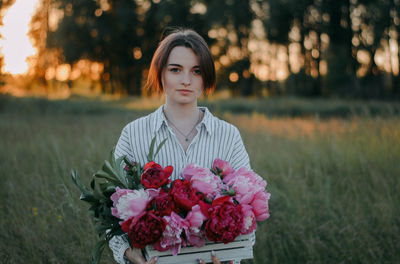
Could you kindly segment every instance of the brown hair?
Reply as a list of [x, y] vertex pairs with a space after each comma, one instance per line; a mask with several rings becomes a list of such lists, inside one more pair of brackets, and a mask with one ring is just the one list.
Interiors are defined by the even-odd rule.
[[199, 61], [199, 65], [204, 87], [207, 94], [214, 90], [216, 83], [216, 76], [214, 62], [211, 53], [205, 40], [195, 31], [188, 29], [175, 29], [168, 32], [169, 34], [163, 38], [153, 56], [150, 67], [147, 80], [147, 87], [156, 92], [162, 92], [163, 90], [161, 79], [162, 72], [167, 63], [168, 58], [171, 51], [174, 47], [181, 46], [192, 49], [197, 56]]

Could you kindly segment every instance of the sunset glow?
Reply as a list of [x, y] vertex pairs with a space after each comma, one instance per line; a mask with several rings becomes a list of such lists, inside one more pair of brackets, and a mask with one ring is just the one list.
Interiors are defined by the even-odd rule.
[[38, 0], [17, 0], [7, 11], [3, 21], [5, 26], [0, 27], [0, 32], [3, 37], [0, 41], [0, 51], [4, 56], [4, 71], [13, 74], [23, 74], [27, 72], [29, 66], [26, 60], [30, 56], [34, 55], [36, 51], [28, 37], [29, 25], [32, 16], [35, 10]]

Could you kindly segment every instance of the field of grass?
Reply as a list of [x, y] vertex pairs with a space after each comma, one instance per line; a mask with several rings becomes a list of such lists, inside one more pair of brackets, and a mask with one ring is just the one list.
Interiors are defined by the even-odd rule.
[[[400, 263], [400, 118], [397, 104], [372, 103], [380, 109], [392, 109], [385, 112], [364, 114], [356, 113], [343, 115], [339, 118], [332, 115], [320, 115], [318, 111], [329, 106], [333, 109], [354, 109], [350, 102], [325, 104], [321, 102], [290, 101], [286, 104], [283, 98], [277, 103], [270, 99], [271, 104], [286, 106], [293, 105], [306, 116], [286, 114], [271, 114], [274, 109], [261, 103], [233, 101], [231, 109], [228, 102], [205, 102], [218, 116], [235, 124], [240, 130], [251, 160], [252, 168], [266, 179], [271, 193], [270, 208], [271, 218], [259, 225], [254, 260], [246, 263]], [[70, 177], [70, 168], [76, 168], [87, 185], [93, 172], [98, 170], [115, 144], [124, 124], [152, 110], [128, 110], [120, 107], [130, 103], [126, 100], [118, 102], [86, 102], [81, 100], [50, 102], [44, 100], [0, 98], [0, 263], [89, 263], [91, 249], [97, 239], [87, 212], [87, 205], [79, 200], [79, 194]], [[112, 263], [111, 251], [106, 250], [102, 263]], [[258, 111], [253, 113], [250, 107], [253, 103], [256, 109], [267, 109], [272, 112]], [[238, 104], [247, 107], [250, 111], [235, 111]], [[309, 115], [305, 109], [312, 106], [314, 110]], [[137, 100], [134, 105], [141, 105]]]

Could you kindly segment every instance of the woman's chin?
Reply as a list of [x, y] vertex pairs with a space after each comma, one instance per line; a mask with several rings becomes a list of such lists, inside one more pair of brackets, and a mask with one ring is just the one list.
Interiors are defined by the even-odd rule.
[[194, 100], [179, 100], [181, 101], [177, 102], [179, 105], [184, 106], [188, 105], [192, 105], [196, 104], [196, 101]]
[[181, 97], [168, 100], [169, 101], [175, 103], [173, 104], [186, 105], [196, 104], [197, 102], [197, 98], [196, 98], [185, 96], [186, 97]]

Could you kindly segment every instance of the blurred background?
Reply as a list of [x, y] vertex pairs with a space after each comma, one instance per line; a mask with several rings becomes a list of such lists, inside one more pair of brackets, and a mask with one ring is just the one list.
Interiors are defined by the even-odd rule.
[[[199, 105], [207, 106], [214, 115], [238, 127], [250, 157], [251, 167], [268, 182], [267, 190], [271, 193], [269, 220], [259, 224], [253, 259], [244, 263], [400, 263], [400, 91], [399, 60], [400, 0], [116, 0], [0, 0], [0, 263], [89, 263], [91, 250], [98, 239], [87, 211], [87, 205], [79, 200], [80, 191], [72, 184], [70, 170], [77, 169], [84, 183], [88, 186], [94, 172], [100, 169], [127, 123], [151, 112], [165, 101], [162, 96], [149, 94], [144, 88], [150, 61], [165, 26], [191, 27], [204, 36], [215, 59], [218, 77], [215, 94], [200, 99]], [[111, 251], [106, 249], [102, 263], [113, 263]]]
[[325, 0], [227, 0], [223, 1], [201, 0], [182, 0], [170, 1], [152, 0], [1, 0], [0, 5], [0, 64], [1, 92], [21, 96], [31, 94], [51, 97], [66, 98], [72, 94], [147, 95], [144, 86], [150, 61], [163, 31], [167, 26], [181, 26], [193, 28], [206, 38], [214, 57], [218, 74], [217, 91], [224, 91], [224, 96], [243, 96], [266, 97], [278, 95], [291, 95], [311, 97], [339, 97], [369, 99], [400, 99], [399, 56], [400, 0]]

